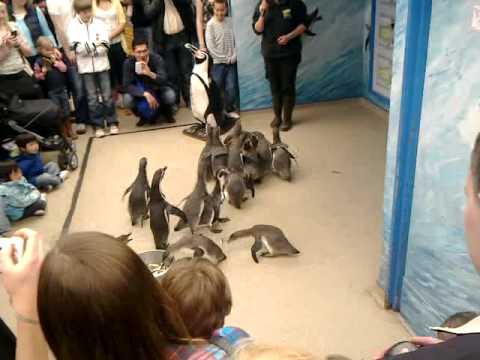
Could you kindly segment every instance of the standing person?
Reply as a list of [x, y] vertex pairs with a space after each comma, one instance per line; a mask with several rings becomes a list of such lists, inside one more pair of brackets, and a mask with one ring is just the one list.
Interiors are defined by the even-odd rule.
[[145, 14], [156, 19], [153, 25], [153, 39], [156, 49], [165, 59], [167, 66], [170, 82], [176, 86], [178, 102], [182, 96], [187, 107], [190, 105], [190, 78], [193, 66], [193, 60], [190, 51], [185, 48], [185, 44], [196, 41], [196, 36], [193, 9], [191, 0], [154, 0], [151, 4], [145, 6]]
[[205, 36], [205, 32], [207, 24], [213, 16], [214, 10], [213, 11], [214, 5], [214, 0], [196, 0], [195, 4], [196, 8], [196, 28], [199, 45], [199, 48], [204, 51], [207, 51], [207, 46]]
[[115, 107], [112, 98], [109, 72], [110, 66], [108, 58], [109, 40], [109, 33], [103, 22], [93, 17], [92, 4], [92, 0], [74, 0], [74, 9], [77, 15], [70, 24], [68, 31], [68, 35], [70, 46], [75, 52], [78, 70], [82, 79], [85, 83], [88, 101], [89, 110], [94, 128], [96, 137], [101, 138], [105, 136], [105, 122], [110, 128], [110, 135], [118, 134], [119, 130], [117, 117]]
[[33, 5], [41, 10], [44, 15], [50, 30], [55, 38], [58, 46], [58, 40], [56, 36], [55, 29], [53, 22], [49, 14], [46, 2], [46, 0], [33, 0]]
[[161, 114], [165, 115], [167, 122], [171, 123], [175, 122], [174, 115], [176, 99], [176, 95], [173, 89], [168, 83], [168, 78], [165, 64], [161, 56], [150, 51], [148, 47], [148, 41], [142, 38], [136, 39], [132, 42], [133, 56], [128, 58], [124, 65], [124, 87], [126, 92], [125, 99], [125, 105], [133, 110], [134, 113], [140, 118], [136, 126], [142, 126], [146, 123], [154, 123]]
[[88, 105], [85, 86], [79, 75], [74, 52], [70, 49], [68, 40], [67, 31], [68, 27], [74, 16], [73, 5], [73, 0], [46, 0], [48, 11], [55, 28], [55, 33], [59, 42], [59, 46], [63, 51], [63, 53], [66, 57], [67, 73], [69, 84], [69, 88], [72, 94], [75, 106], [76, 124], [76, 134], [86, 134], [86, 125], [90, 122], [89, 118]]
[[227, 8], [226, 0], [215, 0], [214, 7], [214, 17], [208, 22], [206, 32], [206, 41], [208, 50], [214, 62], [212, 76], [214, 81], [224, 94], [225, 112], [231, 118], [236, 119], [240, 118], [237, 107], [238, 100], [237, 89], [237, 57], [232, 22], [230, 18], [226, 18]]
[[32, 70], [25, 57], [32, 55], [32, 50], [23, 36], [16, 24], [8, 21], [8, 15], [6, 3], [0, 2], [0, 92], [7, 95], [17, 95], [23, 99], [37, 99], [42, 97], [41, 89], [32, 76]]
[[149, 4], [149, 0], [130, 0], [132, 3], [132, 15], [131, 20], [133, 25], [134, 33], [133, 38], [143, 38], [147, 40], [149, 49], [154, 49], [153, 38], [152, 23], [152, 19], [150, 15], [148, 16], [144, 9]]
[[279, 127], [283, 131], [289, 131], [292, 126], [292, 115], [296, 99], [296, 78], [298, 66], [301, 61], [302, 42], [301, 37], [307, 28], [305, 24], [306, 20], [306, 6], [302, 0], [261, 0], [255, 10], [253, 18], [253, 26], [255, 33], [262, 36], [262, 53], [266, 67], [266, 76], [270, 83], [275, 117], [271, 124], [272, 127]]
[[110, 45], [108, 51], [108, 58], [111, 66], [110, 73], [110, 78], [114, 101], [120, 99], [120, 103], [122, 103], [121, 97], [123, 80], [123, 65], [125, 61], [127, 49], [126, 44], [125, 37], [123, 33], [126, 25], [126, 17], [120, 0], [93, 0], [93, 12], [95, 17], [103, 21], [106, 26], [109, 33], [108, 39], [109, 37]]
[[33, 65], [37, 54], [36, 43], [40, 36], [47, 36], [56, 48], [57, 44], [54, 36], [49, 27], [46, 19], [43, 13], [39, 8], [29, 4], [28, 0], [8, 0], [9, 11], [11, 18], [15, 20], [15, 22], [32, 50], [31, 56], [27, 57], [32, 67]]

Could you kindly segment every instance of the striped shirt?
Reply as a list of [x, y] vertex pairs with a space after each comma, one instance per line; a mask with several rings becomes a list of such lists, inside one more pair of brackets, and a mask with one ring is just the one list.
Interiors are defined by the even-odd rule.
[[[231, 18], [225, 17], [224, 21], [220, 22], [214, 17], [207, 23], [206, 34], [206, 43], [208, 50], [212, 57], [214, 64], [227, 64], [236, 62], [236, 54], [233, 27]], [[235, 58], [235, 62], [231, 60]]]

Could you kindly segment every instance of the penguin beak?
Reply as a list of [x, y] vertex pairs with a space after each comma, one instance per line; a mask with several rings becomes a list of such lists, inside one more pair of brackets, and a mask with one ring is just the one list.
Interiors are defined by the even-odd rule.
[[198, 48], [191, 44], [187, 43], [186, 45], [185, 43], [185, 48], [187, 48], [192, 54], [192, 55], [194, 58], [202, 60], [206, 58], [206, 53], [202, 51]]
[[199, 49], [193, 45], [188, 43], [186, 45], [185, 43], [185, 48], [186, 48], [194, 55], [196, 54]]

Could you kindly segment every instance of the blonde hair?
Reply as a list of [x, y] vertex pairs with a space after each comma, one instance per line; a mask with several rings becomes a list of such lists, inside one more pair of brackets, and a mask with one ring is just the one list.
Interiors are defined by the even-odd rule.
[[92, 0], [74, 0], [73, 5], [74, 10], [77, 14], [82, 11], [89, 10], [93, 10], [93, 7]]
[[235, 360], [310, 360], [317, 359], [313, 355], [287, 347], [274, 346], [263, 344], [251, 343], [237, 350], [234, 356]]
[[53, 45], [53, 44], [49, 38], [45, 36], [39, 36], [36, 42], [36, 47], [39, 48], [40, 48], [47, 44]]

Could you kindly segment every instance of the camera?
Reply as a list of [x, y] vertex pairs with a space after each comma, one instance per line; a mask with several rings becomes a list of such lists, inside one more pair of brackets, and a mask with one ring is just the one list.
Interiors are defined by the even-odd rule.
[[21, 258], [23, 255], [25, 245], [25, 241], [23, 238], [14, 236], [9, 238], [5, 237], [0, 237], [0, 251], [4, 250], [3, 249], [13, 245], [14, 249], [14, 255], [16, 256], [17, 260]]
[[15, 30], [11, 31], [11, 35], [12, 37], [16, 37], [17, 36], [17, 32], [18, 31]]

